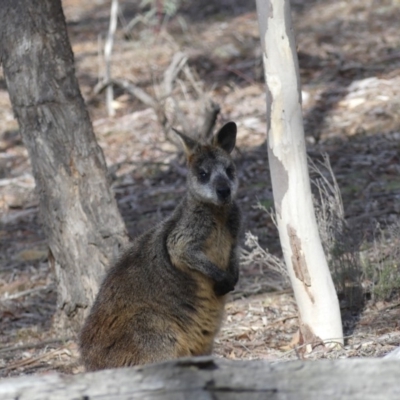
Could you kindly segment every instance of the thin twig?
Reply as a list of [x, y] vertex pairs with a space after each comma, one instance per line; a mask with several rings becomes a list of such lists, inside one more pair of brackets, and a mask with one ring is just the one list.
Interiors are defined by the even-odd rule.
[[1, 347], [0, 345], [0, 354], [5, 353], [16, 351], [24, 350], [43, 347], [48, 345], [62, 342], [66, 342], [72, 340], [72, 338], [70, 337], [66, 337], [64, 338], [53, 338], [34, 343], [20, 344], [22, 345], [7, 346]]
[[62, 348], [58, 348], [49, 352], [42, 354], [38, 356], [16, 361], [7, 365], [4, 367], [0, 368], [0, 370], [5, 370], [10, 371], [33, 364], [37, 363], [37, 362], [46, 360], [46, 359], [50, 358], [58, 353], [62, 350], [66, 350]]
[[102, 68], [103, 66], [103, 60], [104, 62], [102, 55], [102, 37], [100, 33], [98, 36], [97, 44], [98, 50], [97, 48], [98, 54], [97, 53], [98, 69], [98, 81], [101, 81], [103, 76]]
[[[106, 65], [105, 76], [105, 81], [109, 81], [111, 78], [111, 60], [114, 37], [117, 25], [118, 9], [118, 0], [112, 0], [110, 15], [110, 20], [109, 29], [106, 40], [104, 50], [105, 61]], [[115, 111], [112, 104], [113, 100], [113, 90], [112, 85], [108, 85], [106, 92], [106, 102], [108, 114], [110, 116], [115, 116]]]
[[52, 285], [45, 285], [47, 286], [43, 286], [37, 287], [19, 292], [11, 295], [6, 296], [1, 299], [1, 301], [12, 300], [28, 295], [36, 293], [42, 291], [52, 288]]
[[92, 92], [92, 94], [88, 101], [89, 102], [96, 96], [102, 92], [111, 85], [116, 85], [123, 89], [146, 105], [155, 109], [159, 106], [156, 101], [142, 89], [135, 85], [127, 79], [110, 79], [108, 80], [104, 80], [97, 83]]

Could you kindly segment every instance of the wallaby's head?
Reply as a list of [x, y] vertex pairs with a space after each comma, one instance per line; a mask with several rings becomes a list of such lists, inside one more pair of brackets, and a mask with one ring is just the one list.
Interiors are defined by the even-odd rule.
[[235, 146], [237, 128], [235, 122], [227, 122], [212, 139], [210, 143], [201, 143], [177, 131], [175, 131], [181, 138], [187, 158], [188, 164], [188, 190], [197, 200], [208, 203], [221, 206], [232, 202], [236, 195], [238, 184], [238, 180], [234, 163], [230, 155]]

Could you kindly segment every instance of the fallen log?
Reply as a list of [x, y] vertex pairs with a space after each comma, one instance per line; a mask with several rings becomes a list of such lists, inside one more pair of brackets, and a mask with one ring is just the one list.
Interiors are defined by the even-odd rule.
[[0, 399], [5, 400], [128, 400], [185, 400], [259, 400], [263, 399], [284, 400], [378, 400], [400, 400], [400, 385], [399, 380], [400, 362], [395, 360], [371, 359], [324, 360], [312, 361], [294, 361], [274, 363], [263, 361], [233, 361], [208, 357], [197, 358], [183, 359], [145, 366], [101, 371], [76, 375], [63, 375], [56, 373], [40, 376], [31, 375], [5, 379], [0, 382]]

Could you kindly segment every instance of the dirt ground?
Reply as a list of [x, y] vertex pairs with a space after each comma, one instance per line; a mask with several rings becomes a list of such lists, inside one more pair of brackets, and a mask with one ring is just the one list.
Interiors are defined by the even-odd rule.
[[[398, 31], [400, 4], [398, 0], [350, 0], [346, 2], [309, 0], [292, 0], [292, 9], [297, 38], [302, 86], [306, 137], [309, 156], [316, 163], [328, 154], [343, 199], [348, 240], [353, 242], [352, 253], [362, 258], [362, 306], [355, 308], [341, 298], [346, 341], [343, 349], [301, 355], [298, 346], [296, 305], [291, 293], [257, 257], [242, 264], [240, 282], [227, 305], [227, 316], [216, 342], [215, 354], [232, 359], [260, 359], [275, 360], [382, 356], [400, 344], [398, 281], [400, 229], [400, 38]], [[170, 114], [176, 105], [187, 117], [187, 124], [195, 129], [200, 122], [203, 94], [207, 93], [221, 108], [218, 124], [231, 120], [238, 123], [238, 149], [235, 155], [240, 177], [239, 202], [244, 214], [244, 232], [250, 231], [271, 254], [281, 257], [277, 231], [270, 216], [257, 206], [258, 202], [268, 209], [273, 205], [265, 142], [265, 96], [255, 3], [247, 0], [209, 0], [198, 2], [183, 1], [177, 14], [168, 19], [159, 10], [146, 22], [144, 18], [129, 31], [129, 22], [139, 15], [145, 17], [147, 10], [139, 9], [137, 1], [120, 0], [120, 17], [113, 50], [112, 76], [127, 79], [154, 97], [161, 97], [163, 75], [177, 51], [185, 52], [194, 82], [180, 74], [173, 90], [173, 100], [165, 106]], [[38, 216], [38, 199], [26, 149], [23, 145], [7, 94], [4, 78], [0, 77], [0, 377], [57, 370], [69, 373], [81, 372], [75, 341], [52, 332], [51, 323], [56, 307], [55, 279], [48, 267], [46, 242]], [[152, 109], [121, 89], [115, 88], [115, 117], [107, 117], [104, 93], [94, 94], [94, 88], [105, 72], [101, 52], [108, 29], [110, 1], [63, 0], [63, 5], [76, 62], [76, 72], [91, 115], [97, 138], [105, 153], [119, 206], [131, 236], [136, 236], [171, 212], [185, 189], [184, 165], [174, 145], [165, 135]], [[245, 234], [240, 245], [245, 247]], [[390, 277], [385, 279], [389, 267]]]

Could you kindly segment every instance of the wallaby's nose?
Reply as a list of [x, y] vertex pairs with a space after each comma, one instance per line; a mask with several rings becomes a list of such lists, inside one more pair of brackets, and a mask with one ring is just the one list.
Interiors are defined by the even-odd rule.
[[231, 190], [229, 186], [221, 186], [223, 187], [218, 187], [216, 191], [219, 199], [223, 201], [227, 200], [230, 196], [231, 194]]

